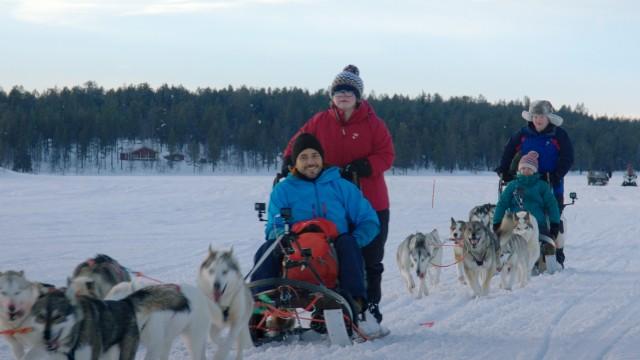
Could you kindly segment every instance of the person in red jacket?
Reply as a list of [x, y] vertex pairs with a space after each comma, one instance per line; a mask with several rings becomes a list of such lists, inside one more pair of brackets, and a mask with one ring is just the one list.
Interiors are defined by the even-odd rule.
[[371, 105], [362, 98], [364, 86], [357, 67], [349, 64], [335, 78], [330, 87], [331, 100], [329, 109], [316, 114], [304, 124], [300, 130], [292, 137], [283, 155], [283, 168], [277, 179], [286, 175], [289, 171], [293, 142], [300, 133], [310, 133], [316, 136], [322, 145], [326, 163], [340, 167], [342, 176], [359, 186], [365, 197], [376, 211], [380, 221], [380, 233], [371, 243], [362, 249], [366, 272], [368, 305], [370, 311], [379, 323], [383, 320], [379, 308], [381, 296], [381, 282], [384, 269], [382, 261], [384, 256], [384, 247], [387, 239], [389, 218], [389, 199], [387, 187], [383, 173], [391, 167], [395, 156], [391, 135], [383, 121], [376, 115]]

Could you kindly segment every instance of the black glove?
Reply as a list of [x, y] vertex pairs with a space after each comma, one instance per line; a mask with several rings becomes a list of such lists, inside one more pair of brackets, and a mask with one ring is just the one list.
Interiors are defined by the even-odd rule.
[[282, 179], [286, 177], [287, 176], [283, 176], [281, 173], [277, 173], [273, 181], [273, 185], [271, 186], [275, 187]]
[[552, 238], [552, 239], [556, 240], [557, 237], [559, 232], [560, 224], [558, 223], [551, 223], [550, 226], [550, 235]]
[[514, 176], [507, 170], [502, 169], [501, 167], [498, 167], [495, 169], [494, 170], [502, 180], [505, 183], [507, 183], [514, 179]]
[[364, 158], [360, 158], [353, 161], [345, 166], [343, 170], [343, 176], [348, 178], [352, 177], [352, 173], [356, 173], [358, 177], [362, 178], [363, 177], [368, 177], [372, 175], [372, 169], [368, 159]]
[[283, 157], [282, 167], [281, 165], [281, 170], [280, 174], [284, 177], [286, 177], [288, 175], [289, 171], [289, 167], [293, 167], [294, 165], [293, 161], [290, 155]]
[[286, 178], [290, 171], [289, 172], [289, 167], [294, 165], [292, 161], [291, 156], [287, 156], [282, 159], [283, 160], [280, 173], [277, 173], [275, 179], [274, 177], [273, 185], [274, 187], [279, 183], [281, 179]]

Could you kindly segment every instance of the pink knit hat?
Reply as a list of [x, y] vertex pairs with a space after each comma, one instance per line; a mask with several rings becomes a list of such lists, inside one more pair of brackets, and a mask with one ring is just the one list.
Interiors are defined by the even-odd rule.
[[535, 151], [531, 151], [526, 154], [527, 155], [522, 156], [519, 162], [518, 168], [519, 170], [524, 167], [530, 168], [531, 169], [535, 172], [539, 171], [538, 170], [538, 160], [539, 154]]

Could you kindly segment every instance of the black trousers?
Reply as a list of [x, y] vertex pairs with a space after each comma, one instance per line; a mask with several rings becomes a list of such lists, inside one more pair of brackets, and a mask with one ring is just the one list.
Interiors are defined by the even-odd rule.
[[381, 299], [381, 288], [382, 274], [384, 270], [384, 266], [382, 262], [384, 257], [384, 249], [388, 233], [388, 227], [390, 216], [390, 212], [388, 208], [377, 212], [380, 223], [380, 233], [375, 237], [373, 241], [362, 249], [362, 255], [364, 260], [368, 302], [378, 304]]

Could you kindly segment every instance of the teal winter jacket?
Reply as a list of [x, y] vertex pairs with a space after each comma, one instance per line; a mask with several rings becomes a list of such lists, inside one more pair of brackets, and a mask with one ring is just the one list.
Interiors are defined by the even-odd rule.
[[[540, 229], [548, 229], [546, 214], [549, 218], [549, 223], [560, 223], [560, 214], [557, 203], [549, 184], [539, 178], [539, 173], [528, 176], [518, 174], [515, 180], [510, 181], [499, 197], [492, 223], [497, 224], [501, 223], [503, 217], [506, 211], [515, 212], [525, 210], [534, 215], [539, 225]], [[518, 197], [522, 198], [522, 204], [519, 204]]]
[[293, 174], [289, 174], [287, 178], [276, 185], [271, 194], [268, 209], [268, 220], [265, 231], [267, 239], [273, 239], [283, 230], [277, 225], [281, 208], [291, 208], [292, 215], [291, 224], [319, 217], [325, 218], [333, 222], [336, 226], [339, 234], [350, 233], [354, 236], [359, 246], [363, 247], [370, 243], [379, 232], [379, 222], [377, 214], [358, 188], [350, 182], [342, 178], [338, 167], [330, 167], [323, 170], [315, 180], [303, 179]]

